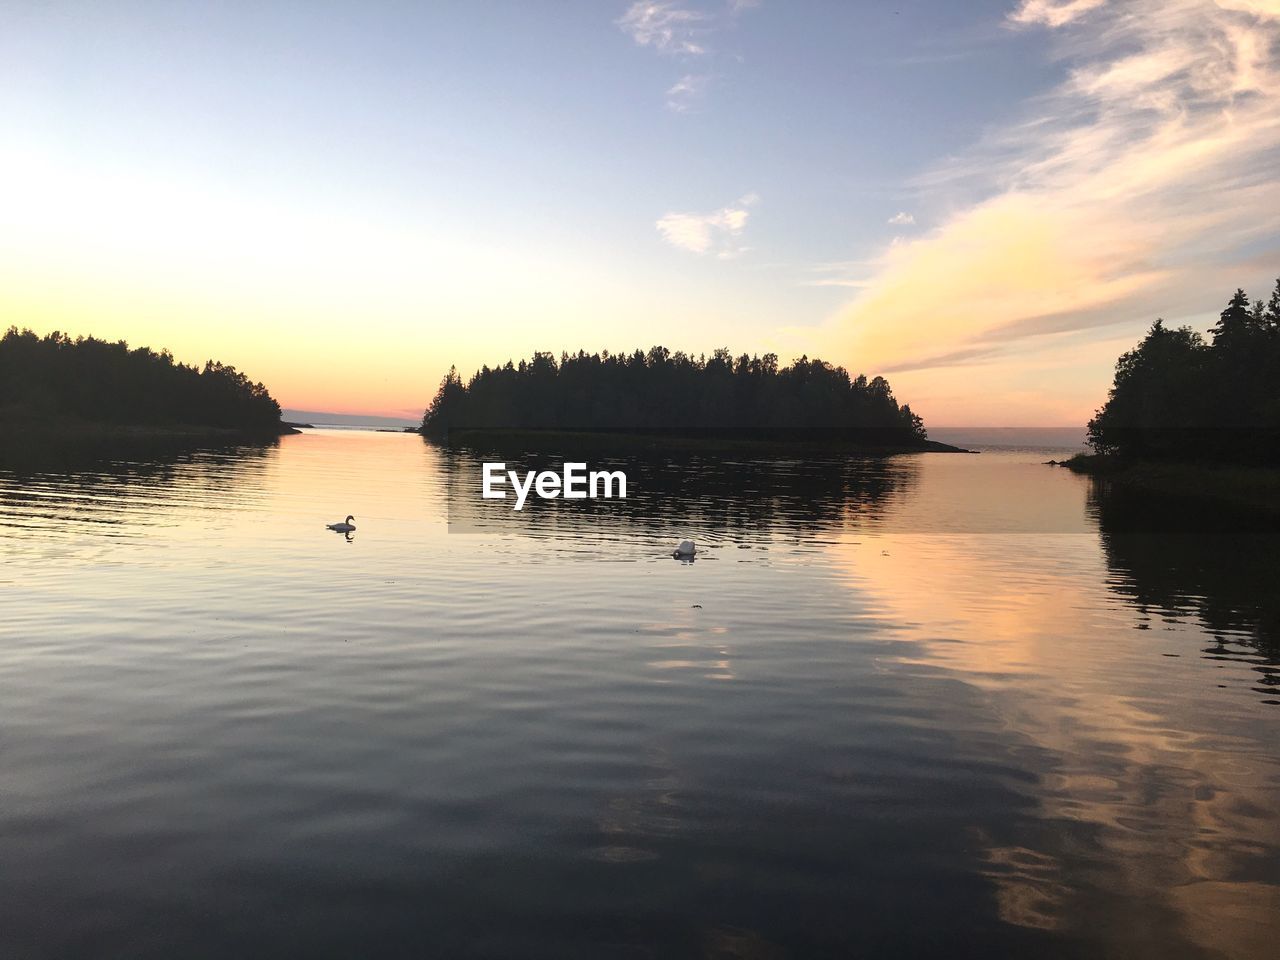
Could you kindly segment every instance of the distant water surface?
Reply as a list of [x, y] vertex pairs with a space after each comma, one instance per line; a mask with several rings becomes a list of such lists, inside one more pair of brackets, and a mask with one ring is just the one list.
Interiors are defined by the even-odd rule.
[[[1138, 520], [1148, 505], [1041, 462], [1074, 446], [996, 437], [983, 454], [782, 461], [680, 455], [621, 464], [636, 481], [627, 502], [533, 503], [522, 513], [477, 500], [479, 454], [442, 450], [413, 435], [311, 430], [275, 445], [76, 463], [74, 457], [0, 468], [0, 955], [8, 957], [1154, 957], [1273, 957], [1280, 927], [1280, 620], [1275, 603], [1280, 536], [1202, 521], [1180, 531]], [[669, 557], [681, 536], [700, 544], [694, 564]], [[348, 540], [323, 528], [351, 513], [358, 528]]]

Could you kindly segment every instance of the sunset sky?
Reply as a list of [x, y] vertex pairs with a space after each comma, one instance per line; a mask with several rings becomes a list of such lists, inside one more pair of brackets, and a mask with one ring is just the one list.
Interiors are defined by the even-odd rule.
[[1236, 286], [1266, 297], [1280, 265], [1280, 0], [1034, 0], [835, 3], [773, 0], [498, 0], [421, 3], [9, 3], [0, 8], [0, 322], [170, 348], [180, 360], [223, 359], [266, 383], [285, 407], [417, 417], [451, 362], [464, 371], [541, 351], [648, 348], [816, 355], [870, 375], [882, 373], [931, 425], [1065, 425], [1082, 423], [1104, 398], [1115, 360], [1156, 316], [1206, 328]]

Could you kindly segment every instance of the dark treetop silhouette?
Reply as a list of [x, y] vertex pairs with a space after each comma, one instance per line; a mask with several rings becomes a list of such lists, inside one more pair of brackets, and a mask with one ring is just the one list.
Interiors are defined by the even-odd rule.
[[199, 427], [256, 435], [277, 435], [281, 430], [280, 407], [261, 383], [254, 383], [233, 367], [209, 360], [203, 368], [177, 363], [167, 351], [157, 353], [145, 347], [131, 350], [125, 342], [112, 343], [90, 337], [73, 338], [56, 332], [42, 338], [31, 331], [11, 327], [0, 340], [0, 415], [10, 421], [45, 423], [74, 420], [101, 424], [166, 427]]
[[884, 378], [851, 377], [845, 369], [805, 356], [780, 369], [776, 355], [733, 357], [726, 348], [698, 358], [658, 346], [628, 354], [562, 354], [558, 362], [551, 353], [538, 352], [529, 360], [494, 368], [484, 367], [465, 382], [452, 367], [424, 415], [421, 433], [442, 438], [451, 430], [667, 431], [693, 433], [751, 431], [770, 438], [795, 438], [798, 431], [868, 439], [880, 444], [921, 445], [927, 437], [921, 419], [906, 405], [900, 406]]
[[1089, 439], [1096, 452], [1130, 458], [1173, 460], [1206, 460], [1242, 464], [1280, 465], [1280, 283], [1279, 279], [1268, 303], [1250, 301], [1243, 290], [1236, 290], [1211, 332], [1211, 344], [1188, 326], [1170, 329], [1157, 319], [1140, 345], [1120, 357], [1108, 400], [1089, 424]]

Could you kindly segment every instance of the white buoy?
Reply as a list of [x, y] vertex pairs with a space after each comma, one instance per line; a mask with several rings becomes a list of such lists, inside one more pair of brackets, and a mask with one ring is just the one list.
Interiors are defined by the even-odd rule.
[[693, 557], [696, 553], [696, 547], [693, 541], [687, 539], [680, 542], [680, 543], [673, 552], [673, 556], [680, 557]]

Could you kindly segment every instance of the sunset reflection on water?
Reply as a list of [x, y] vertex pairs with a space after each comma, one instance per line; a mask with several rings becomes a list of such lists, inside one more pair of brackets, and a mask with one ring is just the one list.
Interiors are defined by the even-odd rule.
[[[849, 463], [684, 457], [679, 464], [632, 462], [638, 492], [622, 504], [535, 504], [516, 517], [455, 500], [478, 456], [399, 435], [315, 430], [272, 446], [0, 467], [0, 584], [5, 606], [0, 692], [14, 719], [5, 729], [0, 854], [24, 888], [0, 907], [11, 952], [189, 954], [238, 939], [321, 954], [358, 948], [354, 930], [376, 922], [394, 953], [409, 953], [425, 932], [449, 955], [527, 955], [534, 939], [560, 955], [632, 950], [808, 955], [941, 949], [938, 930], [957, 930], [986, 955], [1267, 956], [1280, 918], [1280, 727], [1272, 611], [1255, 588], [1276, 562], [1275, 540], [1124, 532], [1123, 505], [1029, 450]], [[671, 542], [687, 535], [700, 544], [697, 563], [672, 562]], [[349, 542], [323, 528], [350, 513], [357, 527]]]

